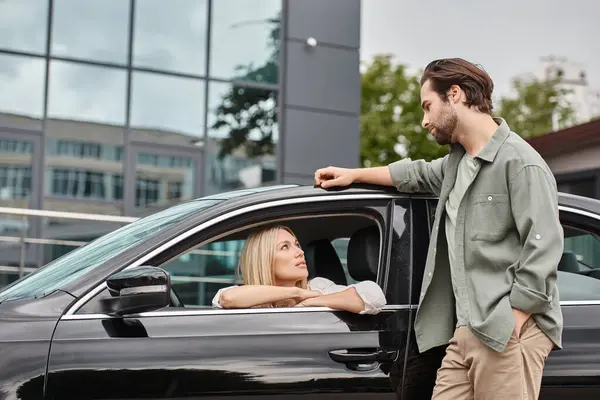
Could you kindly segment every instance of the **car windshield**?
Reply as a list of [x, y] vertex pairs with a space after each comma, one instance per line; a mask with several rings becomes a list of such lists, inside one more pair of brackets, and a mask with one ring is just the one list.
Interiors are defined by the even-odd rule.
[[207, 200], [201, 199], [180, 204], [143, 218], [102, 236], [86, 245], [72, 251], [53, 261], [31, 274], [17, 281], [0, 292], [0, 303], [6, 300], [13, 300], [27, 298], [38, 298], [50, 293], [95, 268], [124, 250], [143, 241], [149, 237], [172, 226], [199, 211], [210, 207], [223, 201], [215, 199]]

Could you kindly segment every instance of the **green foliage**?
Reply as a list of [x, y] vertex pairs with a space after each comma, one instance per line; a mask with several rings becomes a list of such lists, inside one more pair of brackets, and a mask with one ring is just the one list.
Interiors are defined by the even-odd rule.
[[511, 82], [516, 95], [509, 97], [503, 97], [498, 103], [498, 115], [505, 119], [512, 130], [525, 138], [530, 138], [542, 135], [553, 131], [553, 114], [555, 114], [560, 128], [573, 124], [575, 115], [572, 107], [566, 100], [569, 91], [560, 88], [560, 78], [547, 80], [516, 78]]
[[423, 114], [420, 103], [420, 84], [418, 76], [409, 74], [404, 65], [392, 65], [391, 55], [381, 55], [375, 57], [371, 63], [367, 65], [361, 79], [361, 118], [360, 122], [361, 138], [361, 165], [366, 166], [381, 166], [405, 157], [431, 160], [442, 156], [447, 152], [447, 148], [437, 145], [433, 138], [421, 125]]

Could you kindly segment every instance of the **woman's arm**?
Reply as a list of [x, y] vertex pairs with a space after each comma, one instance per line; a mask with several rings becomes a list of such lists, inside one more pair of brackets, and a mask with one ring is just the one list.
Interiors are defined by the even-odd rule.
[[320, 295], [320, 293], [315, 291], [307, 290], [296, 287], [284, 287], [260, 285], [245, 285], [243, 286], [236, 286], [220, 290], [213, 302], [224, 308], [250, 308], [256, 306], [289, 299], [297, 299], [297, 301], [302, 301], [306, 299]]
[[338, 292], [307, 299], [298, 304], [297, 306], [302, 306], [309, 307], [314, 306], [323, 307], [327, 307], [338, 310], [342, 310], [360, 314], [365, 308], [365, 303], [359, 295], [354, 287], [350, 286], [345, 290]]
[[331, 281], [325, 278], [317, 277], [310, 281], [309, 285], [311, 289], [324, 293], [317, 298], [312, 298], [301, 302], [298, 306], [318, 306], [358, 313], [363, 314], [378, 314], [386, 303], [385, 295], [379, 286], [374, 281], [362, 281], [349, 286], [338, 285]]

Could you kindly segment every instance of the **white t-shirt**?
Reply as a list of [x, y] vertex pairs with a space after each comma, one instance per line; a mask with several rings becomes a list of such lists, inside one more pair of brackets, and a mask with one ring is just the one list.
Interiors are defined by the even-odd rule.
[[[365, 308], [359, 314], [378, 314], [386, 303], [385, 295], [379, 286], [374, 281], [362, 281], [348, 286], [338, 285], [328, 279], [320, 277], [316, 277], [308, 282], [308, 289], [319, 292], [324, 295], [340, 292], [350, 287], [354, 287], [357, 293], [364, 302]], [[233, 285], [219, 290], [215, 295], [212, 301], [213, 308], [223, 308], [220, 304], [220, 297], [222, 292], [238, 285]]]

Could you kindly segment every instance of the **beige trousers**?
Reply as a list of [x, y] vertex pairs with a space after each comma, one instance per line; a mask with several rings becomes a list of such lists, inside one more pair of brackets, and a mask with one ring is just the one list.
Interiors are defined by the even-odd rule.
[[504, 352], [496, 352], [485, 345], [466, 327], [458, 327], [446, 350], [446, 354], [438, 371], [432, 400], [493, 400], [500, 399], [521, 400], [538, 400], [544, 364], [553, 347], [553, 343], [539, 328], [533, 318], [529, 318], [523, 326], [519, 334], [513, 333]]

